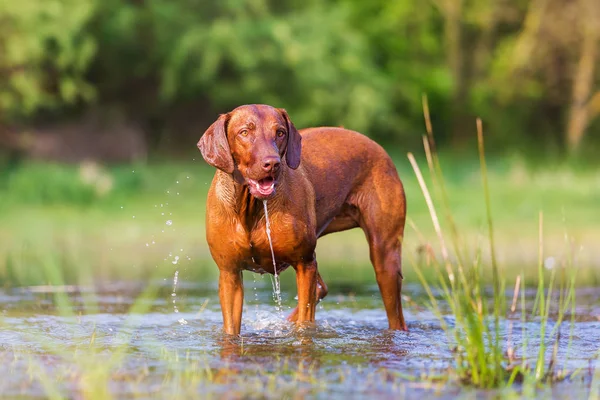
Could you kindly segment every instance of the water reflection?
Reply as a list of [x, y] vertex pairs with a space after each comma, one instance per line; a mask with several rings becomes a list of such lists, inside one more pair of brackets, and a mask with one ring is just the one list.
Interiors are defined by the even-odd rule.
[[[434, 315], [423, 308], [408, 307], [409, 332], [387, 331], [387, 320], [376, 288], [354, 292], [352, 296], [332, 290], [333, 295], [322, 303], [317, 313], [317, 324], [294, 327], [272, 305], [269, 285], [247, 296], [241, 338], [221, 334], [222, 321], [215, 288], [211, 285], [199, 288], [180, 281], [177, 296], [178, 313], [173, 313], [172, 286], [167, 285], [153, 298], [139, 299], [143, 285], [106, 287], [99, 291], [86, 288], [66, 291], [71, 308], [57, 307], [54, 294], [38, 289], [0, 291], [0, 373], [9, 379], [0, 379], [0, 393], [9, 396], [44, 396], [46, 389], [37, 381], [30, 378], [33, 365], [58, 380], [58, 387], [68, 395], [86, 373], [87, 364], [116, 363], [107, 378], [112, 395], [123, 397], [134, 385], [137, 391], [156, 386], [158, 393], [169, 395], [169, 390], [189, 383], [192, 368], [198, 382], [188, 389], [195, 393], [223, 393], [231, 390], [243, 397], [262, 393], [270, 387], [327, 398], [324, 393], [346, 396], [417, 396], [434, 390], [450, 397], [457, 392], [457, 387], [439, 387], [419, 377], [445, 375], [452, 364], [451, 346]], [[600, 343], [600, 322], [597, 317], [600, 303], [600, 291], [583, 290], [578, 296], [577, 322], [573, 327], [573, 343], [567, 340], [571, 328], [567, 323], [562, 327], [563, 337], [558, 347], [559, 368], [583, 370], [583, 391], [589, 384], [589, 369], [599, 366], [594, 354]], [[527, 337], [531, 355], [540, 344], [539, 323], [513, 320], [511, 333], [506, 322], [502, 324], [501, 338], [506, 342], [509, 336], [519, 355], [523, 337]], [[562, 393], [572, 393], [576, 382], [567, 382], [557, 386]], [[295, 299], [284, 295], [284, 309], [291, 309]], [[418, 303], [419, 289], [408, 287], [409, 291]], [[252, 393], [240, 392], [243, 386], [252, 389]], [[453, 324], [452, 316], [446, 316], [448, 324]], [[182, 326], [180, 318], [189, 322]]]

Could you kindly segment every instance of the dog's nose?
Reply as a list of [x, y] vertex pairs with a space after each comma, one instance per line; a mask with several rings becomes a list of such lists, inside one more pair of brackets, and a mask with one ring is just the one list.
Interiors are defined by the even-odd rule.
[[270, 156], [269, 157], [265, 157], [262, 162], [262, 166], [264, 171], [266, 172], [270, 172], [277, 169], [280, 165], [280, 157]]

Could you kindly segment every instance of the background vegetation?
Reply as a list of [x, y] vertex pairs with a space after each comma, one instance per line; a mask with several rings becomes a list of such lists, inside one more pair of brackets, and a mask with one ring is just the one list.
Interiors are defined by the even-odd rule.
[[[422, 94], [427, 93], [438, 149], [447, 166], [451, 204], [474, 249], [485, 220], [477, 168], [474, 116], [482, 116], [491, 168], [492, 204], [500, 233], [500, 260], [510, 264], [530, 263], [536, 259], [537, 213], [543, 209], [550, 232], [548, 243], [562, 243], [565, 226], [576, 239], [572, 246], [583, 246], [585, 267], [599, 264], [594, 244], [598, 224], [599, 176], [595, 156], [598, 145], [600, 98], [600, 4], [595, 0], [502, 0], [310, 1], [230, 0], [20, 0], [0, 3], [0, 264], [7, 280], [33, 283], [43, 277], [15, 276], [50, 255], [61, 257], [63, 266], [102, 263], [96, 274], [124, 273], [122, 266], [149, 267], [170, 261], [175, 247], [185, 249], [193, 260], [211, 264], [203, 238], [203, 203], [212, 171], [201, 162], [194, 143], [217, 115], [243, 103], [267, 103], [287, 108], [297, 126], [340, 125], [372, 135], [392, 153], [408, 190], [410, 218], [428, 235], [430, 223], [405, 154], [409, 151], [422, 156]], [[345, 255], [352, 250], [358, 266], [369, 262], [360, 231], [329, 240], [330, 261], [341, 265], [347, 262]], [[170, 239], [155, 240], [160, 251], [145, 248], [164, 229], [177, 231]], [[422, 251], [428, 239], [412, 234], [409, 249]], [[173, 218], [158, 209], [170, 197]], [[166, 220], [173, 219], [175, 225], [165, 229]]]
[[388, 143], [418, 143], [422, 129], [421, 93], [429, 95], [438, 140], [460, 149], [472, 136], [474, 115], [486, 121], [491, 151], [526, 149], [555, 157], [587, 149], [592, 155], [598, 141], [600, 102], [600, 68], [596, 67], [600, 42], [600, 6], [596, 0], [443, 0], [370, 1], [350, 0], [237, 0], [215, 1], [185, 0], [26, 0], [0, 3], [0, 112], [5, 148], [26, 150], [34, 146], [24, 133], [54, 123], [77, 120], [93, 113], [99, 121], [127, 120], [139, 127], [151, 153], [190, 146], [216, 114], [244, 103], [267, 103], [287, 108], [298, 126], [341, 125], [359, 130]]

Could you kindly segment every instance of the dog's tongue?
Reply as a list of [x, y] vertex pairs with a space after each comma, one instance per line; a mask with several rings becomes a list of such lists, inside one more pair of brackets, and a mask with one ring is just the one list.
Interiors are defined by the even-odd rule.
[[263, 196], [268, 196], [272, 194], [274, 190], [274, 186], [275, 182], [273, 177], [267, 177], [257, 181], [249, 179], [249, 184], [258, 195]]
[[258, 184], [261, 190], [265, 191], [270, 190], [273, 183], [273, 178], [271, 177], [267, 177], [258, 181]]

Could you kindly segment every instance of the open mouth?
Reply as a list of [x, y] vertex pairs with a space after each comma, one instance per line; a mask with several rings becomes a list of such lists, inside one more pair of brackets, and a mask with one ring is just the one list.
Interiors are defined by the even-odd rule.
[[275, 181], [273, 177], [269, 176], [259, 180], [247, 179], [248, 182], [251, 189], [257, 193], [262, 196], [267, 196], [271, 195], [274, 191]]

